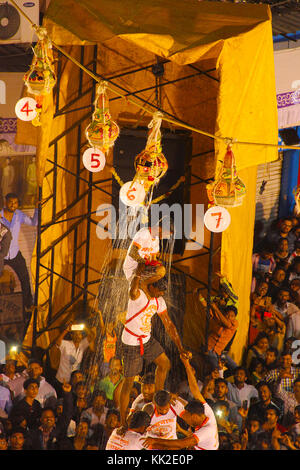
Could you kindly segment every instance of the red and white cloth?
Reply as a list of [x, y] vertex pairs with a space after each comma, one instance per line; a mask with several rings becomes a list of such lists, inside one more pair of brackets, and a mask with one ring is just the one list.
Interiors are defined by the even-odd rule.
[[132, 277], [138, 265], [138, 262], [132, 258], [129, 254], [132, 247], [134, 244], [138, 249], [138, 253], [140, 257], [146, 260], [151, 260], [151, 256], [155, 255], [159, 253], [159, 237], [151, 235], [151, 230], [147, 228], [143, 228], [136, 233], [128, 250], [123, 266], [123, 270], [127, 280], [131, 280]]

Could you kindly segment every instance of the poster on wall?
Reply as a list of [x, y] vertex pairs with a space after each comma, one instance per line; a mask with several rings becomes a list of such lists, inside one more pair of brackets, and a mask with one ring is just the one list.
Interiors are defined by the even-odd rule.
[[275, 75], [276, 79], [276, 89], [278, 113], [278, 126], [280, 129], [287, 128], [299, 125], [300, 121], [300, 47], [295, 48], [280, 50], [274, 52]]
[[[12, 193], [17, 197], [19, 203], [18, 210], [22, 211], [26, 216], [33, 217], [37, 200], [37, 191], [35, 147], [15, 144], [16, 126], [16, 118], [0, 118], [0, 214], [6, 206], [6, 195]], [[22, 343], [25, 325], [24, 318], [23, 297], [22, 288], [18, 274], [23, 276], [24, 271], [28, 271], [30, 286], [32, 291], [30, 271], [31, 260], [36, 236], [36, 226], [32, 226], [21, 223], [16, 232], [12, 231], [13, 239], [10, 244], [10, 258], [20, 252], [26, 263], [22, 267], [22, 273], [17, 273], [12, 267], [5, 264], [0, 277], [0, 340], [5, 346], [7, 352], [11, 345]], [[0, 222], [5, 224], [5, 219]], [[12, 246], [16, 247], [11, 250]]]
[[14, 145], [14, 140], [16, 129], [16, 120], [11, 118], [3, 119], [0, 120], [0, 209], [5, 205], [5, 196], [10, 193], [15, 193], [19, 197], [21, 208], [35, 208], [37, 193], [36, 168], [35, 147]]

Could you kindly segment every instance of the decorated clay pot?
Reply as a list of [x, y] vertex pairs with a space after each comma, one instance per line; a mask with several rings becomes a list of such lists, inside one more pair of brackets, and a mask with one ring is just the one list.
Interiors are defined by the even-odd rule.
[[89, 142], [93, 147], [98, 148], [105, 152], [113, 145], [119, 134], [119, 127], [115, 122], [110, 120], [110, 115], [108, 112], [102, 113], [100, 109], [95, 111], [92, 122], [89, 125], [86, 130], [86, 134]]
[[237, 174], [235, 162], [234, 155], [231, 149], [232, 148], [228, 148], [226, 153], [220, 175], [217, 180], [213, 187], [212, 192], [215, 204], [219, 206], [226, 207], [233, 207], [240, 206], [246, 193], [246, 188], [244, 184]]
[[140, 183], [144, 185], [146, 193], [154, 183], [157, 183], [166, 172], [168, 168], [168, 164], [166, 158], [161, 152], [160, 146], [154, 145], [145, 149], [141, 153], [136, 156], [135, 160], [136, 178]]

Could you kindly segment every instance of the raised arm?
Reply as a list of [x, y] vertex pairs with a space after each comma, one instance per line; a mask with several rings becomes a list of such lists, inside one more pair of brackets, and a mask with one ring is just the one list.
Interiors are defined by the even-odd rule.
[[164, 439], [154, 438], [148, 437], [144, 439], [142, 437], [143, 445], [144, 447], [149, 449], [166, 450], [176, 450], [193, 448], [197, 443], [197, 439], [192, 435], [181, 439], [174, 439], [176, 440], [168, 439]]
[[180, 356], [186, 370], [188, 381], [190, 390], [194, 398], [202, 403], [205, 403], [206, 401], [199, 389], [195, 375], [191, 365], [190, 364], [189, 360], [182, 356]]
[[140, 280], [141, 274], [144, 269], [145, 265], [141, 263], [139, 263], [134, 276], [131, 282], [129, 293], [129, 296], [131, 300], [136, 300], [140, 295]]
[[231, 321], [226, 318], [221, 312], [217, 306], [213, 301], [211, 304], [211, 307], [215, 318], [217, 318], [222, 324], [224, 326], [227, 328], [232, 328], [232, 324]]
[[180, 338], [176, 328], [174, 324], [170, 318], [167, 311], [162, 312], [158, 315], [161, 319], [168, 334], [177, 347], [180, 354], [181, 354], [185, 357], [191, 357], [191, 353], [189, 352], [184, 349]]
[[131, 247], [129, 251], [129, 256], [139, 263], [145, 264], [145, 259], [140, 256], [138, 252], [140, 247], [136, 244], [133, 242]]
[[102, 313], [100, 309], [96, 309], [96, 311], [98, 315], [99, 321], [99, 326], [102, 337], [105, 333], [106, 329], [103, 318]]
[[62, 341], [68, 332], [71, 331], [71, 323], [68, 323], [64, 328], [63, 330], [56, 339], [54, 343], [57, 347], [60, 347]]
[[21, 211], [21, 224], [23, 224], [31, 226], [37, 226], [38, 224], [38, 210], [39, 209], [35, 208], [34, 213], [32, 217], [28, 216], [28, 215]]

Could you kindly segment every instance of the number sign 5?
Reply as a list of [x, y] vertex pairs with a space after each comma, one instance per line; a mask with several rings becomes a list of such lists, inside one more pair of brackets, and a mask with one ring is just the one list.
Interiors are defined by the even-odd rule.
[[88, 148], [84, 153], [82, 158], [83, 160], [83, 164], [87, 170], [91, 171], [92, 172], [98, 172], [102, 170], [104, 168], [106, 161], [104, 153], [97, 149], [92, 148]]

